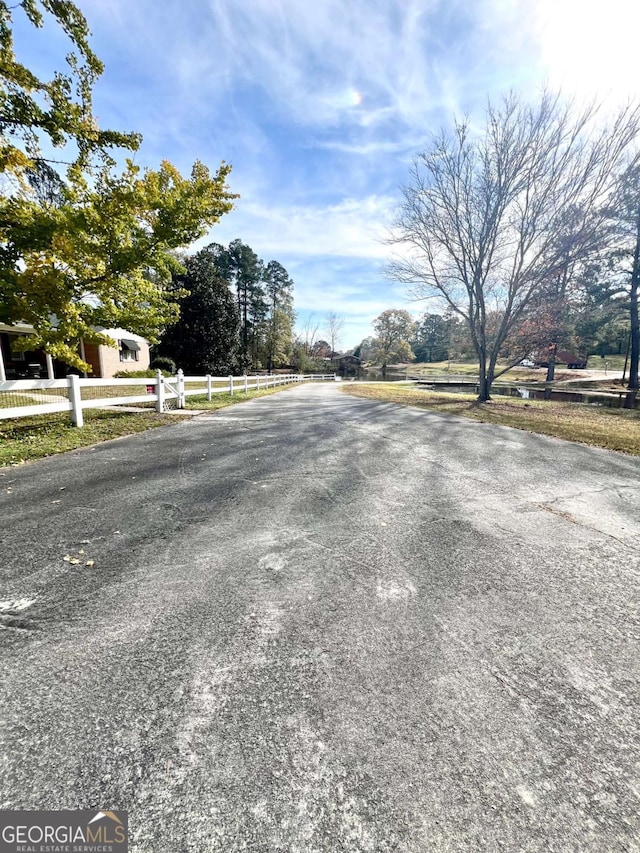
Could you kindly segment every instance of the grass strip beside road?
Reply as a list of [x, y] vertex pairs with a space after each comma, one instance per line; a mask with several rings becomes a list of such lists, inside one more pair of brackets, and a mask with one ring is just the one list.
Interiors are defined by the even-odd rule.
[[175, 416], [161, 415], [154, 412], [128, 413], [113, 411], [92, 410], [84, 413], [85, 423], [82, 428], [76, 428], [70, 423], [69, 414], [65, 412], [0, 421], [0, 467], [43, 458], [47, 456], [77, 449], [111, 439], [137, 433], [169, 423], [175, 423]]
[[[125, 412], [95, 409], [84, 411], [84, 427], [76, 428], [70, 422], [69, 414], [65, 412], [26, 417], [18, 419], [0, 420], [0, 467], [18, 464], [77, 449], [112, 439], [134, 434], [158, 427], [177, 422], [176, 415], [157, 413], [153, 410], [142, 412]], [[278, 387], [256, 391], [236, 391], [233, 396], [224, 392], [214, 395], [211, 402], [206, 402], [206, 395], [202, 397], [196, 396], [187, 398], [187, 407], [196, 410], [216, 410], [257, 397], [266, 396], [295, 386]]]
[[460, 416], [481, 422], [497, 424], [640, 456], [640, 414], [637, 410], [611, 409], [585, 404], [517, 399], [497, 397], [487, 403], [477, 404], [475, 395], [462, 393], [434, 392], [391, 383], [344, 384], [341, 390], [351, 395], [382, 402], [388, 402], [428, 409], [442, 413]]

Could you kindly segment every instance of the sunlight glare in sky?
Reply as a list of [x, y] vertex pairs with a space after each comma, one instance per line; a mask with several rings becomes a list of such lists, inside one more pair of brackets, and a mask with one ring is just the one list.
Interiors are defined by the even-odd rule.
[[542, 66], [547, 70], [551, 86], [588, 99], [596, 97], [619, 100], [638, 94], [639, 84], [636, 43], [640, 20], [640, 5], [628, 0], [609, 0], [605, 3], [580, 0], [539, 0], [538, 17]]

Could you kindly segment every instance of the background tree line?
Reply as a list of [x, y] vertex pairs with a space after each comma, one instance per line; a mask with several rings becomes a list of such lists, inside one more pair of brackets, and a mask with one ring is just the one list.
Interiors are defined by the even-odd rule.
[[247, 245], [237, 238], [226, 247], [215, 242], [183, 260], [184, 271], [174, 274], [173, 281], [179, 313], [178, 319], [163, 331], [155, 354], [170, 358], [187, 373], [221, 375], [263, 368], [268, 370], [289, 365], [292, 357], [294, 312], [293, 307], [293, 283], [285, 268], [275, 259], [266, 263]]
[[[506, 341], [500, 353], [501, 361], [515, 363], [531, 355], [549, 356], [549, 346], [571, 351], [579, 355], [625, 355], [629, 345], [629, 299], [619, 278], [610, 278], [597, 264], [584, 279], [572, 281], [561, 302], [555, 300], [541, 301], [513, 337]], [[445, 310], [442, 314], [426, 312], [417, 321], [405, 310], [387, 309], [373, 323], [374, 335], [364, 339], [352, 352], [364, 361], [379, 364], [384, 373], [389, 364], [412, 362], [425, 363], [472, 360], [476, 355], [474, 343], [467, 324], [451, 310]], [[498, 311], [488, 311], [487, 326], [491, 329], [499, 326], [503, 315]]]

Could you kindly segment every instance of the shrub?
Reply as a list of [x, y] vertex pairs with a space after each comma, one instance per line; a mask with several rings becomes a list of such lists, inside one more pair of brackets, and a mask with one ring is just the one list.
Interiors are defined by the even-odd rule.
[[[156, 374], [156, 370], [149, 369], [147, 370], [139, 370], [127, 371], [125, 370], [119, 371], [114, 374], [114, 378], [155, 378]], [[167, 371], [162, 371], [163, 375], [168, 376], [172, 375]]]
[[177, 372], [177, 368], [175, 362], [170, 358], [166, 356], [157, 356], [152, 359], [150, 363], [150, 368], [159, 369], [173, 375]]

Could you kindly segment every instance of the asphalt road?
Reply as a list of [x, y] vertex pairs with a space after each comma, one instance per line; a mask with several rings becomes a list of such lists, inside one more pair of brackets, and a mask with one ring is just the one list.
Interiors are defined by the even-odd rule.
[[140, 435], [0, 472], [0, 648], [0, 808], [103, 808], [128, 810], [134, 852], [315, 851], [640, 851], [640, 610], [640, 460], [509, 429], [351, 398], [328, 386], [304, 386]]

